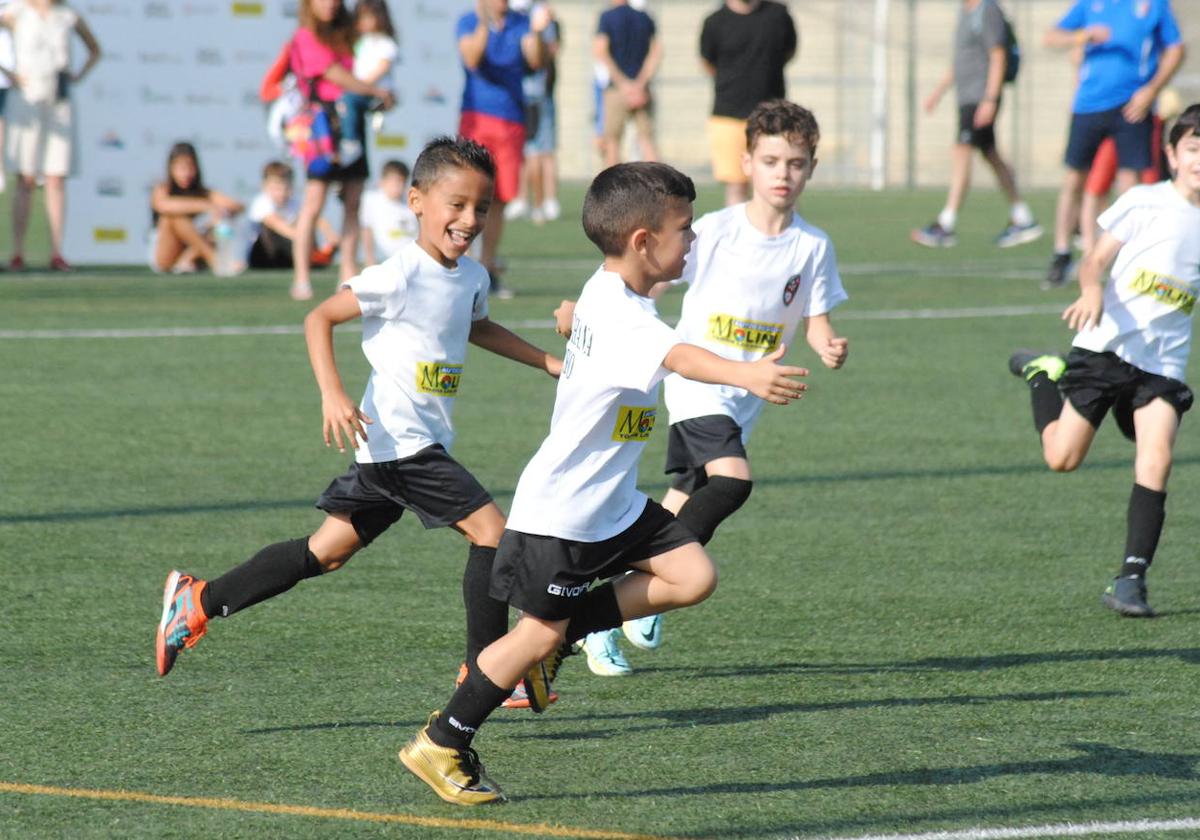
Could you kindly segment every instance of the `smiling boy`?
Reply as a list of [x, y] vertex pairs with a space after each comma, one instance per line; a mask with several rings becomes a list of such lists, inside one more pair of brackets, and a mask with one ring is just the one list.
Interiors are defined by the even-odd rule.
[[[225, 617], [289, 589], [302, 580], [336, 570], [411, 509], [427, 528], [450, 526], [464, 535], [470, 544], [462, 587], [467, 616], [467, 661], [472, 664], [480, 650], [507, 630], [507, 606], [489, 595], [488, 586], [505, 517], [473, 475], [448, 454], [454, 435], [451, 415], [463, 372], [468, 342], [557, 377], [562, 363], [488, 319], [487, 271], [464, 254], [483, 228], [492, 200], [494, 165], [486, 149], [466, 139], [438, 138], [426, 145], [414, 168], [408, 203], [419, 220], [419, 236], [384, 264], [367, 269], [310, 312], [304, 322], [309, 358], [321, 393], [324, 443], [355, 452], [355, 463], [326, 489], [315, 504], [328, 515], [312, 535], [271, 545], [223, 575], [207, 581], [173, 570], [167, 578], [156, 642], [157, 672], [167, 675], [181, 650], [194, 646], [205, 633], [210, 617]], [[346, 394], [333, 354], [333, 327], [360, 317], [363, 321], [362, 349], [373, 369], [360, 405]]]
[[[574, 311], [574, 328], [564, 359], [549, 434], [522, 473], [497, 557], [491, 592], [522, 612], [514, 629], [482, 651], [446, 706], [399, 752], [403, 764], [448, 802], [472, 806], [504, 798], [485, 773], [470, 742], [487, 717], [523, 681], [533, 710], [545, 709], [551, 680], [566, 644], [629, 619], [699, 603], [715, 590], [716, 574], [712, 561], [693, 535], [668, 512], [637, 490], [637, 463], [655, 423], [658, 383], [670, 372], [704, 381], [734, 385], [778, 405], [799, 398], [805, 386], [791, 378], [807, 374], [803, 369], [777, 365], [783, 346], [753, 362], [730, 361], [686, 342], [659, 319], [649, 293], [655, 284], [681, 275], [692, 240], [693, 185], [689, 177], [663, 164], [645, 162], [613, 166], [600, 173], [589, 188], [583, 207], [583, 230], [604, 254], [604, 264], [586, 283]], [[592, 580], [616, 577], [589, 590]]]

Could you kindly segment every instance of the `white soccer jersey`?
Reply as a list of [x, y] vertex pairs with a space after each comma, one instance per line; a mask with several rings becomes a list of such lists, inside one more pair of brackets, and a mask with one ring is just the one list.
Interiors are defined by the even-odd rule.
[[1112, 352], [1126, 362], [1147, 372], [1183, 381], [1190, 349], [1192, 314], [1200, 289], [1200, 209], [1187, 202], [1170, 181], [1151, 185], [1134, 186], [1099, 217], [1100, 227], [1122, 243], [1103, 293], [1103, 313], [1098, 325], [1076, 335], [1074, 346], [1097, 352]]
[[294, 224], [299, 215], [299, 204], [295, 197], [289, 197], [282, 205], [278, 205], [264, 192], [260, 192], [254, 198], [248, 207], [246, 215], [248, 220], [252, 225], [253, 236], [257, 236], [261, 231], [265, 218], [275, 214], [289, 224]]
[[[697, 237], [687, 258], [682, 282], [689, 283], [677, 329], [681, 339], [732, 360], [753, 361], [774, 350], [782, 342], [790, 344], [802, 319], [827, 313], [847, 298], [838, 273], [833, 246], [826, 234], [794, 214], [790, 226], [778, 236], [767, 236], [755, 229], [746, 216], [745, 203], [705, 215], [693, 225]], [[745, 443], [765, 403], [741, 387], [700, 383], [673, 374], [666, 379], [665, 400], [671, 423], [713, 414], [731, 417], [741, 428]]]
[[414, 240], [418, 234], [418, 220], [405, 200], [390, 200], [381, 190], [369, 190], [364, 193], [361, 204], [359, 216], [361, 225], [370, 230], [378, 258], [381, 262], [394, 254], [406, 243]]
[[557, 390], [549, 434], [520, 476], [507, 527], [520, 532], [593, 543], [615, 536], [630, 527], [643, 512], [648, 497], [637, 489], [637, 462], [655, 424], [658, 384], [667, 372], [661, 365], [669, 350], [681, 341], [678, 335], [658, 318], [653, 302], [630, 291], [619, 275], [601, 269], [586, 283], [576, 305], [573, 328]]
[[387, 262], [367, 269], [343, 285], [353, 290], [362, 312], [362, 349], [372, 368], [360, 409], [375, 422], [366, 426], [367, 442], [360, 444], [355, 457], [359, 463], [377, 463], [407, 457], [435, 443], [450, 449], [454, 436], [451, 415], [463, 372], [472, 321], [487, 317], [488, 275], [481, 265], [466, 257], [459, 258], [456, 269], [444, 268], [413, 241]]

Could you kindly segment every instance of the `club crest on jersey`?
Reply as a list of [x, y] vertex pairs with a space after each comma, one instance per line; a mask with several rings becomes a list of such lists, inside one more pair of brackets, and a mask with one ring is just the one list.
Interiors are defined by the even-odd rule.
[[419, 362], [417, 366], [416, 377], [416, 386], [420, 392], [445, 397], [452, 397], [456, 395], [459, 387], [463, 369], [462, 364]]
[[798, 290], [802, 279], [800, 274], [796, 274], [788, 279], [783, 291], [782, 299], [785, 306], [790, 305], [794, 299]]
[[643, 442], [649, 439], [656, 420], [656, 408], [637, 406], [619, 406], [616, 421], [613, 432], [612, 440], [618, 442]]
[[779, 342], [784, 328], [784, 324], [759, 322], [726, 314], [714, 314], [709, 317], [708, 339], [744, 350], [762, 352], [773, 351]]

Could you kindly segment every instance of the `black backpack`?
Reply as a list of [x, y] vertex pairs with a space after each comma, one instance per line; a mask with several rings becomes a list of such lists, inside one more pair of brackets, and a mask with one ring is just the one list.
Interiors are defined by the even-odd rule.
[[1001, 14], [1005, 29], [1005, 38], [1006, 60], [1005, 70], [1003, 82], [1007, 84], [1013, 83], [1016, 79], [1019, 72], [1021, 59], [1021, 51], [1011, 22], [1007, 15], [1001, 9]]

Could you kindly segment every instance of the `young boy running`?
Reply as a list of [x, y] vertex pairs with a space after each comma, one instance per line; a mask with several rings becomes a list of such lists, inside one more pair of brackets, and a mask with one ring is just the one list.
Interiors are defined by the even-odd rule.
[[[1123, 616], [1149, 617], [1155, 614], [1147, 602], [1146, 574], [1154, 556], [1164, 522], [1166, 490], [1175, 439], [1182, 416], [1192, 405], [1193, 393], [1183, 380], [1191, 342], [1191, 317], [1200, 289], [1200, 107], [1200, 103], [1187, 108], [1170, 132], [1167, 153], [1174, 180], [1131, 188], [1098, 218], [1102, 234], [1079, 268], [1080, 296], [1062, 315], [1070, 328], [1078, 331], [1068, 358], [1019, 351], [1010, 358], [1010, 371], [1025, 378], [1031, 389], [1033, 414], [1046, 462], [1053, 471], [1073, 471], [1083, 462], [1097, 429], [1110, 407], [1121, 431], [1136, 444], [1135, 479], [1128, 507], [1125, 559], [1101, 601]], [[1102, 279], [1107, 272], [1110, 280], [1102, 289]]]
[[[648, 293], [655, 283], [680, 276], [693, 235], [691, 228], [694, 188], [690, 179], [663, 163], [631, 163], [607, 168], [594, 179], [583, 204], [583, 230], [604, 254], [604, 264], [585, 285], [576, 308], [548, 436], [523, 472], [516, 490], [511, 519], [500, 544], [491, 592], [522, 612], [513, 630], [483, 650], [450, 700], [399, 753], [403, 764], [448, 802], [472, 806], [504, 798], [485, 774], [471, 743], [480, 726], [523, 679], [534, 711], [542, 710], [565, 643], [632, 618], [701, 602], [715, 589], [716, 575], [712, 562], [690, 532], [636, 488], [636, 464], [655, 422], [658, 382], [670, 371], [709, 382], [733, 384], [779, 405], [800, 397], [805, 385], [790, 379], [807, 371], [777, 365], [783, 346], [754, 362], [733, 362], [686, 343], [658, 318]], [[616, 575], [616, 579], [588, 591], [591, 581]]]
[[[492, 198], [494, 165], [486, 149], [467, 139], [438, 138], [427, 145], [416, 162], [408, 201], [419, 220], [419, 236], [390, 260], [355, 277], [306, 316], [305, 331], [310, 360], [321, 393], [324, 441], [344, 452], [347, 444], [355, 450], [355, 463], [326, 489], [315, 504], [328, 515], [312, 535], [265, 547], [246, 562], [207, 582], [174, 570], [167, 578], [156, 642], [157, 673], [167, 675], [182, 649], [193, 647], [206, 632], [209, 618], [227, 616], [288, 590], [302, 580], [336, 570], [411, 509], [427, 528], [452, 526], [470, 541], [462, 588], [467, 618], [467, 662], [507, 630], [507, 606], [487, 593], [496, 550], [506, 520], [476, 478], [447, 453], [454, 437], [451, 416], [469, 343], [558, 376], [562, 363], [488, 319], [488, 273], [464, 254], [483, 227]], [[333, 326], [363, 317], [362, 347], [372, 369], [361, 405], [356, 405], [345, 392], [333, 355]]]
[[[772, 100], [758, 105], [747, 119], [743, 169], [753, 188], [751, 200], [705, 215], [695, 225], [696, 239], [679, 282], [688, 284], [677, 331], [681, 340], [698, 345], [730, 360], [752, 361], [790, 342], [802, 322], [807, 343], [829, 369], [838, 369], [846, 362], [849, 340], [837, 336], [828, 313], [847, 298], [840, 280], [833, 247], [827, 235], [801, 218], [794, 208], [815, 169], [820, 127], [811, 111], [786, 100]], [[663, 383], [670, 424], [665, 472], [675, 477], [662, 502], [705, 545], [721, 523], [746, 503], [753, 485], [745, 446], [764, 403], [741, 388], [700, 383], [673, 374]], [[633, 672], [618, 645], [619, 630], [590, 635], [583, 645], [592, 672], [612, 677]], [[624, 636], [638, 648], [656, 649], [662, 642], [661, 616], [652, 616], [624, 625]], [[653, 291], [659, 294], [671, 285], [663, 283]]]

